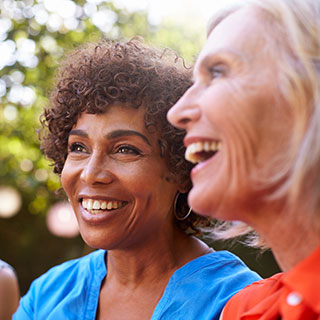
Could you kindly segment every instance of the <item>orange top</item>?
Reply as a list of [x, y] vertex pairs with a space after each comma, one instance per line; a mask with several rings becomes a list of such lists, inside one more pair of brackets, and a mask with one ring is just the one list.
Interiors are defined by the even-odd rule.
[[286, 273], [280, 273], [275, 275], [270, 278], [256, 282], [244, 288], [229, 300], [224, 309], [221, 320], [276, 320], [280, 319], [285, 320], [320, 320], [320, 246], [313, 253], [295, 267]]

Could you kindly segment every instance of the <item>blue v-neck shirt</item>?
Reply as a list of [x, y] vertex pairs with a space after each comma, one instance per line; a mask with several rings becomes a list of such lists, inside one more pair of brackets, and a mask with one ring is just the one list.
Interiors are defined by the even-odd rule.
[[[175, 271], [171, 277], [161, 298], [155, 309], [151, 320], [169, 319], [180, 320], [207, 320], [218, 319], [222, 309], [229, 298], [241, 289], [251, 283], [261, 279], [255, 272], [249, 270], [239, 258], [227, 251], [217, 251], [197, 258]], [[39, 320], [95, 320], [99, 298], [100, 288], [107, 273], [105, 262], [106, 250], [97, 250], [84, 257], [66, 262], [51, 269], [33, 282], [27, 294], [21, 299], [19, 308], [13, 317], [14, 320], [34, 319]]]

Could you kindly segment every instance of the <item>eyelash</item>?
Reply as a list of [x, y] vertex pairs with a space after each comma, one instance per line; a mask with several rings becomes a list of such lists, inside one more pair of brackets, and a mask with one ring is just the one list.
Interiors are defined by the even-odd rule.
[[[87, 149], [80, 143], [72, 143], [69, 147], [69, 152], [77, 152], [75, 153], [87, 152]], [[80, 149], [82, 150], [79, 150]], [[84, 150], [86, 151], [83, 151]]]
[[[142, 154], [142, 152], [137, 148], [130, 145], [122, 145], [118, 147], [117, 147], [115, 151], [115, 153], [126, 154], [132, 154], [137, 155], [137, 156]], [[86, 147], [84, 146], [80, 143], [76, 142], [71, 144], [68, 149], [69, 149], [68, 152], [81, 153], [85, 152], [86, 153], [88, 152]]]
[[212, 80], [218, 78], [222, 77], [223, 76], [225, 72], [225, 68], [220, 64], [218, 64], [208, 68], [208, 72]]
[[[116, 153], [133, 154], [137, 155], [141, 155], [142, 154], [140, 150], [137, 148], [130, 145], [123, 145], [119, 146], [116, 150]], [[123, 152], [124, 149], [128, 151]]]

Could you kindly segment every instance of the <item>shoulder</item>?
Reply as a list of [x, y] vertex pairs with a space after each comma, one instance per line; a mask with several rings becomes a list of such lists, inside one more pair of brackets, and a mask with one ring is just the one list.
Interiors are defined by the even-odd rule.
[[201, 292], [204, 289], [212, 303], [226, 303], [227, 300], [237, 292], [246, 286], [256, 281], [261, 280], [261, 277], [255, 272], [251, 270], [235, 255], [227, 251], [217, 251], [196, 259], [185, 266], [185, 273], [182, 278], [181, 283], [192, 283], [193, 287], [192, 290]]
[[224, 309], [223, 314], [223, 319], [240, 319], [241, 315], [259, 304], [267, 299], [275, 300], [271, 298], [280, 290], [282, 286], [281, 281], [283, 277], [283, 273], [279, 273], [271, 277], [255, 282], [247, 286], [233, 296], [227, 303]]
[[226, 281], [226, 278], [236, 278], [238, 277], [242, 279], [249, 278], [248, 284], [254, 281], [261, 280], [261, 277], [255, 272], [251, 270], [246, 266], [242, 260], [233, 254], [227, 251], [216, 251], [211, 253], [210, 253], [193, 260], [180, 269], [179, 272], [183, 273], [186, 275], [191, 276], [197, 273], [206, 273], [210, 277], [214, 277], [216, 280], [221, 279], [222, 281]]
[[17, 308], [19, 301], [20, 296], [19, 289], [18, 280], [15, 272], [12, 267], [7, 264], [3, 264], [0, 268], [0, 319], [9, 319], [14, 312]]
[[76, 278], [80, 276], [84, 277], [84, 272], [89, 271], [93, 267], [99, 262], [104, 254], [104, 250], [97, 250], [85, 256], [75, 259], [67, 261], [50, 269], [45, 273], [33, 282], [34, 285], [38, 285], [42, 283], [47, 285], [54, 284], [56, 285], [57, 281], [64, 282]]
[[14, 270], [10, 265], [5, 262], [1, 260], [0, 261], [0, 293], [4, 293], [5, 294], [9, 292], [13, 292], [16, 293], [17, 298], [19, 294], [18, 280], [16, 274]]
[[248, 300], [248, 296], [252, 297], [257, 301], [252, 302], [254, 303], [268, 296], [279, 289], [281, 287], [282, 287], [281, 281], [283, 277], [283, 273], [278, 273], [271, 277], [257, 281], [247, 286], [233, 297], [233, 301], [236, 301], [241, 302], [242, 299]]
[[204, 258], [199, 262], [200, 272], [202, 268], [208, 269], [208, 272], [214, 273], [215, 278], [222, 278], [225, 282], [226, 278], [236, 278], [238, 277], [244, 279], [249, 278], [248, 284], [262, 279], [256, 272], [249, 269], [240, 258], [230, 252], [226, 251], [217, 251], [202, 257]]
[[223, 291], [229, 297], [230, 297], [241, 289], [250, 284], [256, 281], [261, 280], [261, 277], [255, 272], [251, 270], [246, 266], [242, 260], [235, 255], [227, 251], [218, 251], [211, 254], [209, 258], [208, 265], [212, 278], [214, 278], [216, 284], [220, 286], [219, 290]]
[[228, 300], [235, 294], [245, 287], [253, 283], [253, 282], [261, 280], [261, 277], [255, 272], [251, 270], [245, 265], [243, 261], [233, 254], [227, 251], [216, 251], [206, 257], [206, 264], [201, 267], [194, 276], [195, 276], [194, 281], [195, 285], [199, 290], [204, 289], [210, 298], [211, 303], [215, 304], [219, 304], [223, 307]]
[[65, 262], [50, 269], [41, 276], [33, 281], [26, 295], [21, 299], [19, 308], [17, 313], [25, 313], [31, 315], [37, 314], [37, 312], [43, 311], [48, 312], [63, 301], [75, 299], [79, 299], [82, 294], [83, 289], [91, 282], [96, 280], [97, 276], [103, 277], [106, 271], [104, 261], [105, 250], [97, 250], [83, 257]]
[[45, 273], [34, 281], [31, 286], [35, 288], [41, 287], [43, 291], [43, 289], [48, 288], [50, 291], [53, 287], [66, 286], [72, 284], [80, 278], [80, 281], [86, 277], [84, 276], [90, 275], [90, 269], [97, 269], [96, 264], [103, 261], [103, 258], [105, 251], [101, 250], [97, 250], [85, 256], [65, 262], [50, 269]]
[[0, 271], [0, 291], [3, 292], [10, 288], [18, 288], [18, 282], [16, 274], [14, 270], [10, 268], [1, 268]]
[[1, 286], [3, 283], [10, 282], [16, 279], [16, 274], [13, 268], [8, 264], [1, 260], [0, 261], [0, 280]]
[[244, 287], [253, 282], [262, 279], [259, 275], [249, 269], [241, 260], [231, 253], [224, 251], [217, 251], [212, 253], [202, 256], [191, 261], [176, 271], [172, 277], [158, 306], [155, 314], [161, 313], [161, 319], [183, 319], [182, 315], [188, 314], [188, 319], [217, 319], [222, 309], [226, 303], [233, 295]]
[[13, 270], [12, 266], [7, 263], [4, 261], [0, 259], [0, 270], [3, 269], [12, 269]]

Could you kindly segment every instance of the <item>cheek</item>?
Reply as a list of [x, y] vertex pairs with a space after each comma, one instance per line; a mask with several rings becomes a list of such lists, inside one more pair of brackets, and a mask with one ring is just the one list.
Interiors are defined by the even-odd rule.
[[75, 180], [74, 182], [72, 166], [70, 166], [69, 167], [68, 162], [66, 162], [61, 173], [61, 183], [62, 187], [67, 194], [69, 197], [69, 195], [71, 192], [72, 186], [74, 186]]
[[138, 198], [145, 200], [146, 199], [152, 199], [152, 203], [166, 207], [168, 202], [172, 201], [174, 195], [177, 191], [177, 186], [170, 180], [169, 182], [168, 179], [169, 173], [167, 168], [161, 163], [163, 163], [162, 159], [156, 159], [156, 161], [151, 161], [131, 171], [132, 172], [128, 171], [122, 176], [126, 177], [126, 182], [127, 188], [130, 188], [130, 192], [134, 194]]
[[248, 105], [240, 96], [227, 94], [229, 95], [220, 97], [217, 101], [216, 108], [206, 110], [206, 115], [210, 124], [216, 133], [218, 138], [222, 142], [223, 162], [222, 166], [223, 166], [229, 175], [228, 179], [230, 185], [236, 182], [238, 184], [242, 182], [243, 177], [249, 176], [249, 171], [255, 163], [255, 159], [259, 146], [259, 141], [255, 124], [258, 122], [258, 113], [255, 109], [249, 110]]
[[119, 181], [129, 192], [137, 196], [142, 195], [149, 193], [148, 190], [151, 191], [160, 179], [159, 176], [161, 173], [159, 169], [159, 164], [156, 162], [149, 159], [145, 161], [138, 161], [130, 163], [121, 163], [113, 166], [110, 170], [115, 175], [115, 179]]

